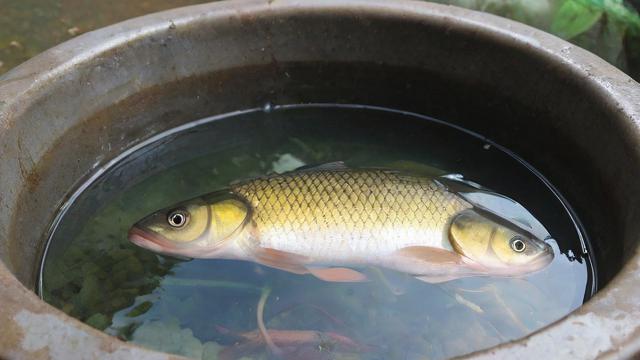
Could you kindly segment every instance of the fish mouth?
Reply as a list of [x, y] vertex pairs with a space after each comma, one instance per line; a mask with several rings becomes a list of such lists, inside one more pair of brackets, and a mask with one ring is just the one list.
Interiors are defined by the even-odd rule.
[[166, 239], [164, 239], [161, 235], [143, 230], [138, 227], [134, 226], [128, 231], [128, 237], [129, 241], [140, 247], [148, 249], [154, 251], [162, 253], [166, 253], [168, 249], [174, 248]]
[[533, 260], [534, 264], [538, 264], [542, 267], [546, 266], [547, 265], [552, 262], [555, 256], [553, 249], [549, 246], [547, 245], [546, 249]]
[[552, 262], [554, 256], [552, 252], [547, 251], [539, 255], [531, 261], [530, 265], [533, 270], [533, 271], [540, 270], [545, 267]]
[[522, 270], [524, 274], [536, 272], [541, 270], [548, 266], [553, 260], [555, 255], [552, 249], [548, 247], [541, 253], [536, 256], [528, 263], [522, 266]]

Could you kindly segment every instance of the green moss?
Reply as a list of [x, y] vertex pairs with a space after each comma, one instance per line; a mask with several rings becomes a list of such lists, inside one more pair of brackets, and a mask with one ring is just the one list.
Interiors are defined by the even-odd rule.
[[102, 330], [103, 330], [108, 327], [111, 323], [111, 322], [110, 318], [100, 313], [96, 313], [91, 316], [85, 320], [85, 323], [97, 329]]
[[66, 303], [61, 307], [62, 311], [63, 311], [68, 314], [71, 314], [74, 307], [74, 304], [70, 303]]
[[220, 345], [214, 342], [207, 342], [203, 344], [202, 356], [202, 360], [217, 360], [218, 358], [218, 354], [223, 347]]
[[132, 256], [127, 258], [122, 262], [118, 263], [126, 270], [128, 279], [134, 279], [139, 277], [144, 274], [144, 268], [141, 262], [135, 257]]
[[124, 308], [128, 306], [133, 302], [133, 298], [132, 298], [128, 296], [119, 296], [112, 298], [108, 303], [108, 309], [111, 311], [116, 311], [120, 309]]
[[119, 268], [113, 272], [112, 277], [111, 275], [112, 282], [118, 284], [122, 283], [127, 280], [128, 275], [126, 274], [128, 274], [127, 270], [123, 268]]
[[82, 307], [87, 308], [92, 308], [96, 306], [102, 299], [102, 293], [101, 288], [99, 282], [97, 278], [94, 274], [88, 273], [85, 277], [82, 283], [82, 286], [78, 295], [78, 300]]

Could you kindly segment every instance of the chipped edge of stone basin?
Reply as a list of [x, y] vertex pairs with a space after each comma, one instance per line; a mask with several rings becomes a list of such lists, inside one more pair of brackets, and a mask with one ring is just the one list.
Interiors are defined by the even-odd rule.
[[33, 293], [26, 289], [0, 262], [0, 359], [107, 359], [111, 360], [128, 359], [159, 360], [182, 359], [182, 357], [152, 351], [122, 342], [86, 325], [43, 302]]
[[[223, 16], [245, 16], [252, 13], [343, 11], [401, 17], [422, 17], [483, 33], [500, 41], [510, 41], [515, 46], [529, 48], [562, 64], [574, 77], [587, 80], [591, 86], [627, 117], [630, 131], [638, 132], [640, 113], [640, 88], [636, 82], [594, 55], [531, 27], [490, 15], [448, 6], [411, 1], [363, 0], [333, 0], [311, 1], [279, 0], [248, 0], [198, 5], [145, 16], [82, 35], [42, 54], [0, 77], [0, 129], [11, 127], [14, 117], [32, 104], [29, 99], [77, 64], [147, 35], [167, 31], [168, 26], [180, 26], [197, 22], [212, 21]], [[466, 356], [470, 358], [627, 358], [639, 352], [640, 342], [640, 255], [636, 252], [617, 277], [585, 305], [565, 318], [525, 338]], [[180, 357], [147, 350], [106, 335], [74, 319], [45, 303], [18, 281], [4, 265], [0, 265], [0, 358], [108, 358], [171, 359]], [[0, 207], [12, 207], [14, 198], [0, 196]], [[0, 218], [0, 226], [6, 228], [9, 220]]]
[[587, 303], [563, 319], [534, 333], [523, 340], [503, 344], [493, 348], [468, 355], [469, 358], [485, 359], [504, 358], [522, 359], [526, 358], [547, 359], [581, 359], [604, 358], [627, 359], [638, 355], [640, 344], [640, 306], [638, 300], [640, 296], [640, 254], [636, 251], [635, 255], [621, 271], [621, 275], [616, 277]]

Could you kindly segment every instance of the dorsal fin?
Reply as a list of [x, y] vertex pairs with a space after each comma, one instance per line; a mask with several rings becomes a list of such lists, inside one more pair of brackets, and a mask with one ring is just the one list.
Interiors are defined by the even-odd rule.
[[398, 160], [385, 164], [386, 168], [395, 170], [395, 171], [399, 172], [413, 176], [418, 176], [432, 178], [437, 178], [444, 175], [448, 174], [448, 172], [444, 170], [428, 164], [409, 160]]
[[489, 192], [491, 191], [474, 182], [464, 179], [461, 174], [447, 174], [438, 176], [435, 180], [447, 188], [450, 192], [459, 193], [463, 193], [481, 191], [485, 191]]
[[319, 171], [341, 171], [350, 169], [348, 168], [343, 161], [337, 161], [335, 162], [331, 162], [322, 164], [318, 164], [304, 165], [292, 171], [296, 172]]

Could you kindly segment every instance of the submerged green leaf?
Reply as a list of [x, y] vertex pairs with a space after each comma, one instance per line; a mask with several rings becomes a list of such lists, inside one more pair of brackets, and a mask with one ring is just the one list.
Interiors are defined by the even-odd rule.
[[565, 0], [554, 16], [550, 28], [551, 32], [565, 39], [570, 39], [590, 29], [602, 16], [604, 10], [578, 0]]
[[125, 316], [130, 317], [136, 317], [141, 315], [145, 313], [151, 308], [153, 304], [149, 301], [145, 301], [134, 308]]

